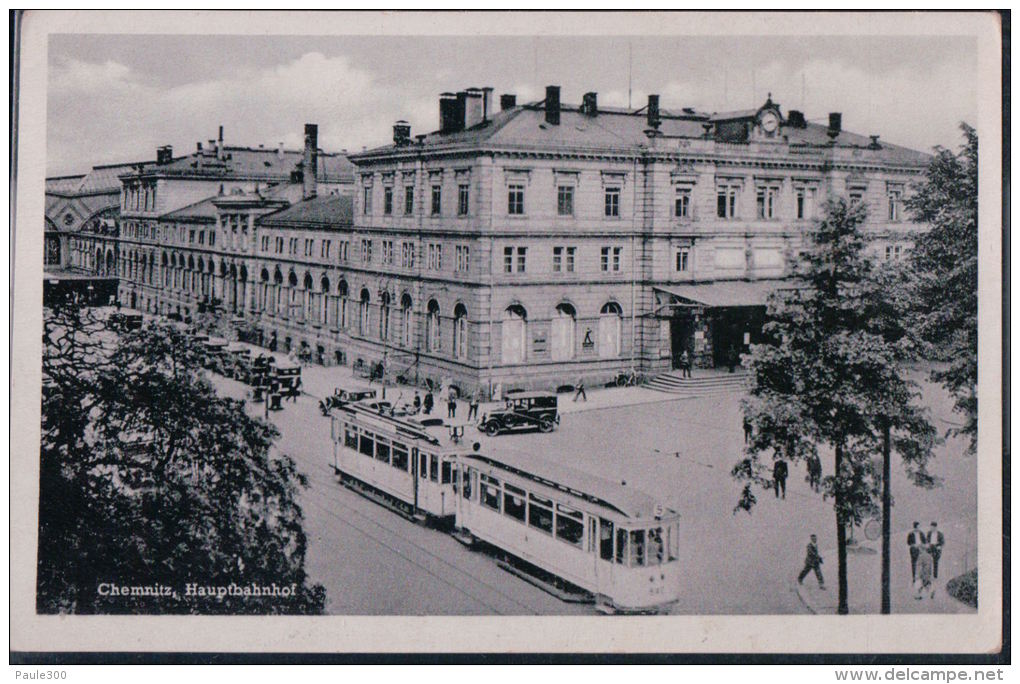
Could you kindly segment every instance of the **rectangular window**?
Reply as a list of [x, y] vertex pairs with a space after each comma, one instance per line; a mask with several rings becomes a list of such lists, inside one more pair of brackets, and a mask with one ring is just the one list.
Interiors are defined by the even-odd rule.
[[206, 231], [202, 230], [198, 232], [198, 244], [200, 245], [204, 245], [205, 241], [205, 232]]
[[385, 441], [380, 437], [376, 444], [376, 450], [375, 457], [376, 459], [389, 464], [390, 454], [390, 448], [389, 443]]
[[508, 215], [523, 215], [525, 210], [524, 199], [524, 186], [519, 184], [508, 185]]
[[678, 272], [687, 272], [689, 269], [689, 263], [690, 249], [685, 247], [677, 250], [676, 253], [675, 270]]
[[413, 269], [415, 265], [415, 247], [414, 243], [408, 242], [402, 242], [402, 256], [401, 267], [409, 269]]
[[480, 498], [480, 503], [484, 506], [498, 512], [500, 509], [500, 492], [499, 481], [485, 475], [481, 475]]
[[734, 185], [720, 185], [717, 189], [717, 215], [719, 218], [730, 219], [736, 218], [736, 204], [739, 191], [739, 187]]
[[514, 251], [512, 247], [504, 247], [504, 272], [509, 273], [513, 273], [513, 262], [514, 264], [513, 255]]
[[275, 242], [275, 252], [282, 255], [284, 247], [284, 240], [282, 236], [277, 236]]
[[214, 246], [215, 244], [215, 238], [216, 234], [214, 231], [210, 231], [209, 236], [209, 246]]
[[526, 263], [527, 247], [517, 247], [517, 273], [524, 273], [526, 270]]
[[553, 532], [553, 522], [552, 501], [531, 494], [529, 497], [528, 510], [528, 524], [533, 527], [551, 535]]
[[566, 257], [565, 270], [568, 272], [574, 272], [575, 268], [575, 261], [576, 247], [566, 247]]
[[372, 433], [361, 433], [359, 441], [359, 450], [362, 454], [370, 457], [374, 455], [374, 441]]
[[195, 235], [196, 231], [192, 229], [193, 230], [189, 230], [189, 241], [188, 239], [189, 244], [193, 244], [195, 241]]
[[814, 214], [814, 202], [815, 192], [814, 188], [797, 188], [796, 193], [796, 215], [798, 220], [804, 220], [813, 218]]
[[609, 187], [605, 189], [605, 217], [620, 217], [620, 187]]
[[582, 545], [583, 531], [583, 513], [576, 511], [561, 504], [556, 504], [556, 538], [579, 547]]
[[757, 215], [759, 219], [769, 220], [776, 217], [779, 189], [777, 186], [763, 186], [757, 188]]
[[392, 240], [382, 240], [382, 259], [384, 264], [392, 265], [394, 257], [393, 250], [393, 244]]
[[674, 216], [677, 218], [690, 218], [691, 214], [691, 188], [685, 187], [677, 187], [676, 192], [674, 206]]
[[521, 522], [525, 522], [527, 509], [526, 500], [526, 495], [524, 491], [509, 484], [504, 484], [503, 506], [504, 514]]
[[408, 452], [406, 445], [394, 441], [392, 448], [391, 465], [395, 468], [407, 472], [409, 463]]
[[392, 215], [393, 211], [393, 186], [384, 186], [384, 215]]
[[608, 272], [609, 268], [610, 260], [610, 255], [611, 247], [601, 247], [600, 269], [604, 272]]
[[429, 478], [432, 482], [439, 483], [439, 460], [437, 455], [429, 455]]
[[469, 212], [469, 185], [465, 184], [461, 184], [458, 188], [458, 216], [466, 216]]
[[364, 187], [363, 196], [363, 215], [370, 215], [372, 211], [372, 186]]
[[432, 243], [428, 245], [427, 252], [428, 255], [427, 266], [429, 270], [439, 271], [442, 270], [442, 245], [437, 243]]
[[320, 247], [320, 258], [331, 258], [331, 240], [323, 240]]
[[414, 186], [405, 186], [404, 210], [404, 214], [409, 215], [413, 214], [414, 206]]
[[347, 261], [349, 257], [349, 242], [346, 240], [341, 240], [338, 244], [338, 259], [341, 261]]
[[314, 239], [305, 239], [304, 246], [304, 255], [310, 257], [313, 255], [314, 249]]
[[622, 248], [620, 247], [614, 247], [612, 254], [613, 260], [612, 265], [612, 269], [615, 273], [620, 271]]
[[574, 188], [571, 186], [559, 186], [557, 194], [557, 211], [559, 216], [572, 216], [574, 212]]
[[901, 221], [901, 213], [902, 191], [898, 189], [890, 189], [888, 192], [888, 220], [892, 222], [897, 222]]
[[558, 246], [553, 248], [553, 271], [558, 272], [562, 271], [562, 265], [563, 247]]
[[470, 246], [462, 245], [456, 247], [455, 255], [456, 257], [456, 271], [460, 273], [468, 273], [470, 264], [469, 261], [470, 256], [469, 247]]
[[433, 185], [431, 189], [431, 215], [436, 216], [441, 215], [441, 186], [437, 185]]
[[346, 427], [344, 433], [344, 446], [350, 449], [358, 449], [358, 436], [356, 430], [350, 427]]
[[449, 484], [453, 482], [453, 477], [452, 462], [444, 460], [441, 464], [441, 477], [440, 484]]
[[290, 238], [289, 243], [289, 253], [292, 255], [297, 255], [298, 249], [299, 239], [295, 237], [296, 238]]
[[600, 559], [608, 561], [612, 561], [613, 557], [613, 535], [614, 526], [611, 521], [600, 519], [599, 523], [599, 547]]
[[361, 239], [361, 258], [362, 262], [366, 263], [370, 263], [372, 259], [372, 240], [368, 239]]

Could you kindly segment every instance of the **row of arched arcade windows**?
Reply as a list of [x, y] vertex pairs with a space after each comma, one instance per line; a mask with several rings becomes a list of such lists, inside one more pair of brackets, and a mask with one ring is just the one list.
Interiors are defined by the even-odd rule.
[[[527, 361], [528, 317], [526, 309], [521, 304], [512, 304], [505, 309], [502, 319], [502, 362], [508, 364], [517, 364]], [[577, 335], [576, 310], [571, 304], [564, 302], [556, 307], [550, 324], [549, 345], [550, 357], [554, 360], [567, 360], [577, 357]], [[598, 358], [617, 358], [621, 352], [622, 309], [616, 302], [608, 302], [601, 308], [597, 326], [597, 340], [583, 340], [595, 344]]]

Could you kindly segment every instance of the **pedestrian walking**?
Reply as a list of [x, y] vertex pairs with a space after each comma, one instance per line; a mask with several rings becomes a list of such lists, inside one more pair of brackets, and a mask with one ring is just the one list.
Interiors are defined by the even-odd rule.
[[926, 594], [930, 600], [934, 597], [935, 592], [933, 578], [933, 559], [929, 545], [925, 544], [919, 547], [919, 553], [917, 563], [917, 576], [915, 582], [915, 600], [921, 600]]
[[477, 389], [470, 397], [469, 406], [469, 411], [467, 419], [469, 422], [478, 419], [478, 412], [480, 401], [481, 390]]
[[573, 401], [577, 402], [579, 397], [582, 398], [587, 403], [587, 397], [584, 386], [583, 379], [579, 379], [576, 385], [576, 392]]
[[681, 355], [680, 359], [681, 377], [684, 378], [691, 378], [691, 358], [687, 350], [685, 348]]
[[453, 387], [450, 387], [448, 391], [448, 398], [447, 402], [448, 414], [447, 418], [455, 418], [457, 407], [456, 401], [457, 393]]
[[775, 494], [776, 498], [781, 498], [785, 499], [786, 489], [786, 482], [788, 475], [788, 463], [780, 457], [774, 461], [773, 470], [773, 481]]
[[745, 416], [743, 419], [743, 423], [744, 443], [746, 444], [750, 442], [753, 432], [753, 426], [750, 420]]
[[735, 373], [735, 368], [738, 362], [738, 354], [736, 348], [731, 344], [727, 351], [728, 373]]
[[294, 403], [296, 403], [298, 397], [301, 392], [302, 381], [300, 377], [297, 377], [293, 386], [288, 393], [288, 398]]
[[434, 406], [434, 398], [432, 392], [428, 391], [425, 395], [423, 405], [424, 413], [429, 416]]
[[414, 414], [417, 415], [421, 411], [422, 405], [422, 401], [420, 396], [417, 391], [414, 396], [413, 402], [413, 406]]
[[818, 582], [820, 590], [825, 590], [824, 579], [821, 571], [821, 567], [823, 560], [818, 551], [816, 535], [812, 534], [806, 549], [806, 556], [804, 566], [798, 577], [798, 583], [802, 584], [804, 579], [810, 572], [814, 572]]
[[927, 536], [927, 540], [932, 559], [933, 567], [933, 575], [934, 579], [938, 578], [939, 561], [942, 553], [942, 548], [944, 544], [944, 536], [942, 532], [937, 529], [937, 522], [933, 521]]
[[926, 543], [926, 539], [919, 522], [915, 521], [913, 524], [913, 528], [908, 534], [907, 540], [911, 561], [912, 579], [912, 583], [916, 582], [917, 578], [917, 564], [921, 551], [921, 547]]
[[808, 479], [810, 488], [816, 492], [820, 491], [822, 472], [821, 462], [817, 454], [812, 454], [807, 460]]

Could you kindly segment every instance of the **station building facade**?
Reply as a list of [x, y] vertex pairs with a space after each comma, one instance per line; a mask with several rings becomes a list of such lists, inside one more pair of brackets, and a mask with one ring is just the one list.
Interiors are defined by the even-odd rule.
[[[559, 87], [550, 86], [544, 101], [519, 106], [512, 96], [503, 96], [497, 112], [488, 87], [440, 96], [440, 130], [413, 138], [405, 121], [394, 125], [394, 144], [350, 156], [357, 169], [350, 257], [358, 272], [355, 300], [367, 303], [365, 320], [351, 341], [363, 354], [379, 356], [384, 348], [412, 349], [421, 372], [448, 379], [460, 386], [548, 388], [567, 383], [608, 381], [624, 371], [652, 375], [676, 368], [685, 349], [700, 366], [726, 365], [759, 336], [769, 293], [787, 283], [808, 231], [831, 195], [865, 203], [877, 258], [898, 258], [909, 245], [913, 225], [906, 221], [903, 203], [912, 182], [928, 163], [927, 155], [844, 131], [839, 113], [818, 125], [798, 111], [784, 112], [770, 99], [755, 110], [715, 114], [660, 109], [657, 95], [639, 110], [599, 108], [596, 93], [586, 93], [580, 106], [562, 105]], [[402, 331], [401, 301], [412, 309], [413, 330]], [[397, 325], [384, 321], [396, 313]]]

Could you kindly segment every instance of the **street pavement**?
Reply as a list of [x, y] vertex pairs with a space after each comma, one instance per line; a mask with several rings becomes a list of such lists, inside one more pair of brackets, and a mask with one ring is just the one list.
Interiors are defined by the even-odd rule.
[[[572, 402], [572, 395], [561, 395], [562, 422], [553, 434], [520, 433], [488, 438], [469, 426], [467, 440], [482, 442], [482, 451], [529, 453], [646, 491], [680, 512], [683, 583], [675, 614], [780, 614], [836, 612], [835, 520], [831, 504], [809, 489], [802, 465], [791, 466], [786, 499], [777, 499], [771, 491], [755, 491], [758, 502], [751, 513], [733, 511], [742, 486], [729, 475], [744, 449], [738, 393], [680, 400], [640, 387], [588, 390], [588, 402]], [[302, 497], [309, 540], [307, 568], [311, 578], [326, 585], [330, 614], [586, 614], [592, 608], [562, 602], [498, 568], [490, 557], [467, 550], [446, 534], [413, 524], [338, 485], [332, 473], [328, 419], [318, 414], [316, 398], [351, 380], [349, 369], [310, 367], [303, 372], [305, 395], [270, 417], [282, 432], [278, 447], [292, 456], [311, 481]], [[973, 566], [976, 553], [976, 460], [964, 454], [963, 440], [951, 440], [939, 448], [930, 470], [944, 482], [935, 490], [920, 490], [909, 483], [898, 460], [893, 464], [892, 587], [894, 612], [966, 612], [972, 610], [944, 594], [947, 580]], [[935, 599], [914, 600], [905, 535], [914, 519], [926, 526], [936, 519], [946, 538]], [[848, 558], [850, 612], [878, 612], [880, 594], [878, 541], [869, 541], [860, 528], [854, 534], [859, 543]], [[797, 585], [808, 536], [818, 534], [827, 591], [818, 591], [813, 574]], [[938, 387], [924, 386], [924, 397], [941, 431], [952, 418], [950, 401]], [[235, 396], [243, 394], [242, 385], [220, 378], [216, 383]], [[388, 388], [387, 397], [413, 397], [413, 390]], [[466, 416], [467, 404], [461, 401], [457, 416]], [[438, 414], [445, 416], [445, 403], [437, 402]]]

